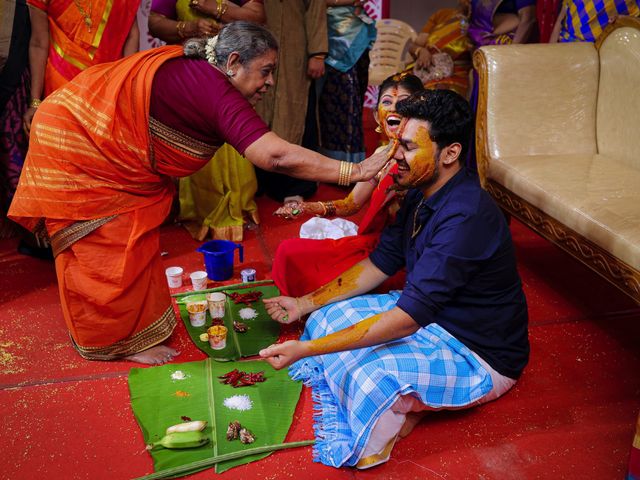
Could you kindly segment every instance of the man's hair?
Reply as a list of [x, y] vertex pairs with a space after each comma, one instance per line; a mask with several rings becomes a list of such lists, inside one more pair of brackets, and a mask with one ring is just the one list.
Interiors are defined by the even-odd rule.
[[439, 89], [435, 90], [422, 90], [399, 102], [396, 107], [396, 111], [403, 117], [409, 119], [413, 118], [430, 122], [430, 137], [441, 149], [453, 143], [460, 143], [462, 147], [459, 162], [463, 164], [469, 145], [473, 122], [473, 116], [468, 101], [460, 95], [450, 90]]
[[385, 91], [393, 87], [403, 88], [411, 94], [424, 89], [422, 82], [418, 77], [412, 74], [403, 73], [401, 74], [395, 74], [388, 77], [383, 81], [379, 88], [377, 104], [380, 104], [380, 98]]

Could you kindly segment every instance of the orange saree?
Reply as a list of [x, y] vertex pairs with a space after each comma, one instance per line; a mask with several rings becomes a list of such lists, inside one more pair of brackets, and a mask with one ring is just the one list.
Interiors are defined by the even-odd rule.
[[[216, 148], [179, 134], [149, 117], [149, 107], [152, 83], [155, 73], [165, 61], [182, 55], [182, 46], [159, 48], [130, 56], [116, 63], [99, 65], [85, 71], [48, 97], [39, 108], [34, 119], [29, 150], [9, 217], [32, 231], [45, 227], [51, 238], [64, 317], [77, 350], [85, 358], [103, 360], [113, 359], [139, 352], [163, 341], [171, 334], [176, 322], [159, 255], [159, 226], [169, 212], [174, 188], [169, 175], [186, 175], [203, 166], [211, 157]], [[149, 128], [131, 128], [142, 124]]]
[[97, 64], [113, 61], [122, 57], [122, 51], [138, 9], [139, 0], [28, 0], [28, 4], [47, 13], [49, 28], [49, 50], [45, 74], [45, 85], [44, 92], [46, 96], [76, 76], [80, 71]]

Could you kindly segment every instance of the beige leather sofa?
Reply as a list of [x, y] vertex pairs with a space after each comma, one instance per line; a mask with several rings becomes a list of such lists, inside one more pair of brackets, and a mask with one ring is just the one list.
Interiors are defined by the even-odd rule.
[[597, 43], [541, 44], [483, 47], [474, 54], [474, 62], [480, 78], [476, 141], [479, 174], [483, 184], [505, 210], [590, 267], [640, 303], [640, 20], [622, 17], [604, 31]]

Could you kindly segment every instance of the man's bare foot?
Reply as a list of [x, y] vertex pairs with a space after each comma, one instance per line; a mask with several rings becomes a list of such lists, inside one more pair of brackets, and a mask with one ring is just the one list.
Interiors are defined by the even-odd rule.
[[132, 355], [123, 358], [126, 360], [144, 364], [159, 365], [169, 362], [181, 353], [174, 349], [163, 345], [157, 345], [148, 349]]
[[423, 411], [421, 412], [410, 412], [406, 414], [406, 419], [398, 434], [399, 438], [404, 438], [409, 435], [414, 428], [422, 419], [428, 412]]

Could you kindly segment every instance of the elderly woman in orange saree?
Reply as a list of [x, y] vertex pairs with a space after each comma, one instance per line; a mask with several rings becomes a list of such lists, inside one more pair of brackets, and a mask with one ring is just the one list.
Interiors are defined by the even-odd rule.
[[120, 61], [91, 67], [45, 99], [34, 118], [30, 147], [9, 216], [31, 231], [51, 237], [63, 313], [75, 348], [83, 358], [95, 360], [126, 359], [140, 363], [159, 364], [173, 359], [179, 352], [160, 344], [170, 336], [176, 323], [159, 251], [159, 227], [170, 211], [174, 187], [172, 177], [186, 176], [203, 167], [225, 140], [259, 167], [317, 181], [350, 183], [372, 178], [387, 161], [391, 150], [374, 155], [357, 166], [339, 162], [286, 142], [270, 131], [252, 107], [272, 84], [277, 57], [277, 43], [269, 31], [249, 22], [235, 22], [224, 27], [216, 38], [191, 40], [183, 46], [166, 46], [133, 55]]
[[137, 51], [139, 47], [139, 31], [135, 20], [140, 0], [28, 0], [32, 29], [30, 41], [31, 97], [30, 107], [24, 115], [25, 130], [29, 131], [32, 119], [36, 109], [43, 99], [55, 90], [65, 84], [83, 70], [91, 66], [116, 60]]
[[[466, 97], [469, 84], [469, 73], [472, 67], [471, 58], [472, 44], [467, 35], [467, 31], [469, 23], [469, 0], [460, 0], [458, 8], [444, 8], [437, 11], [431, 16], [423, 27], [421, 32], [410, 46], [410, 52], [415, 60], [414, 64], [409, 65], [408, 71], [423, 79], [425, 88], [433, 88], [450, 89]], [[433, 67], [434, 59], [436, 54], [445, 54], [449, 56], [452, 68], [445, 74], [427, 74]]]

